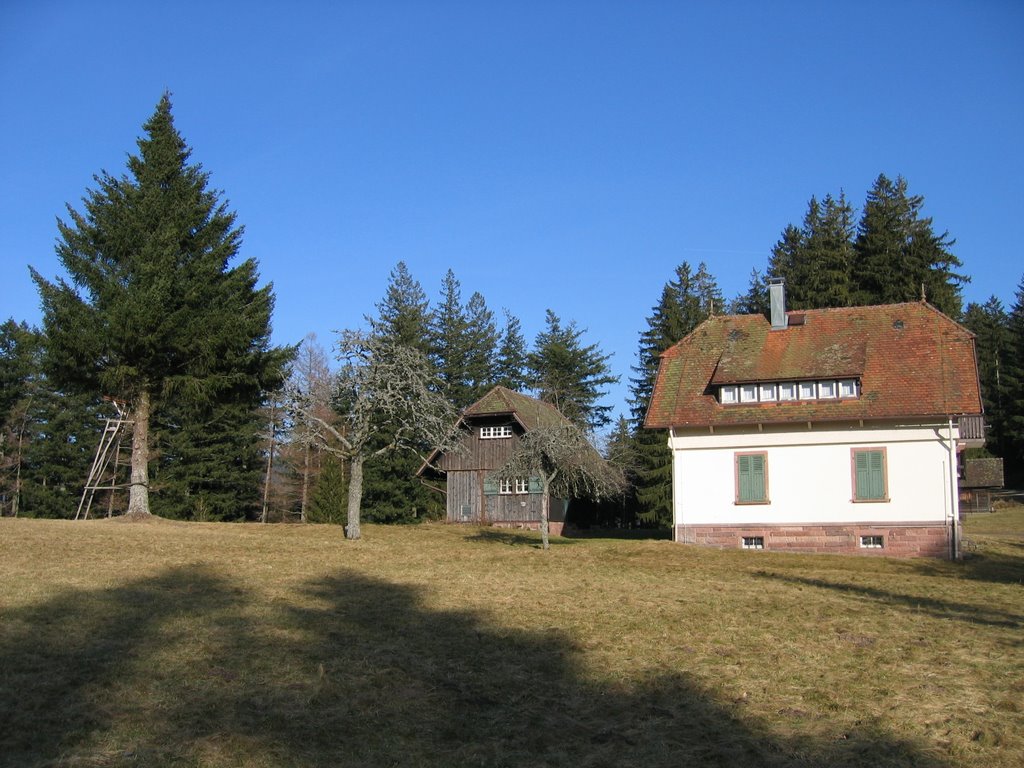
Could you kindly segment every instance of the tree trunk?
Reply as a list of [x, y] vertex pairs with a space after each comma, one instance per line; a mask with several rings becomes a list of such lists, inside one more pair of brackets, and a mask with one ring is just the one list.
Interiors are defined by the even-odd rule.
[[144, 390], [139, 396], [134, 409], [130, 483], [127, 516], [134, 517], [146, 517], [150, 515], [148, 480], [148, 469], [149, 451], [148, 430], [150, 414], [150, 393]]
[[543, 550], [549, 550], [549, 504], [550, 494], [546, 483], [545, 485], [541, 502], [541, 530], [542, 546]]
[[345, 533], [347, 539], [356, 540], [361, 537], [360, 526], [360, 514], [363, 477], [363, 457], [357, 455], [350, 458], [350, 480], [348, 492], [348, 522]]
[[303, 523], [307, 522], [307, 511], [310, 463], [310, 453], [311, 449], [308, 440], [304, 445], [304, 451], [302, 481], [301, 499], [300, 508], [300, 521]]
[[276, 446], [276, 403], [271, 405], [270, 434], [270, 440], [265, 473], [261, 517], [261, 523], [268, 524], [268, 516], [270, 489], [273, 467], [273, 459]]

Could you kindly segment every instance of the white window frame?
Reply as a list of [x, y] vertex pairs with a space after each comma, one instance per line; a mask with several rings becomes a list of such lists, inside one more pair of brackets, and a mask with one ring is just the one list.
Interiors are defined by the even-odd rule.
[[779, 401], [796, 401], [798, 398], [798, 388], [796, 382], [783, 382], [779, 384]]
[[857, 398], [857, 379], [843, 379], [838, 381], [839, 389], [839, 397], [843, 399]]
[[499, 495], [512, 495], [513, 492], [512, 487], [512, 480], [507, 478], [503, 478], [499, 480]]
[[836, 380], [821, 380], [817, 382], [817, 391], [819, 399], [836, 399], [838, 395], [838, 388]]
[[764, 536], [743, 536], [741, 538], [740, 545], [741, 549], [752, 550], [761, 550], [765, 549]]
[[480, 426], [480, 439], [496, 439], [511, 438], [513, 435], [512, 427], [508, 425], [501, 425], [497, 426]]
[[871, 549], [884, 549], [885, 545], [885, 539], [884, 535], [871, 534], [873, 535], [860, 535], [860, 548]]
[[733, 404], [739, 402], [739, 398], [738, 387], [734, 385], [723, 385], [720, 390], [720, 402], [723, 404]]
[[758, 386], [755, 384], [742, 384], [740, 387], [740, 402], [743, 403], [758, 402]]
[[759, 385], [759, 398], [761, 402], [774, 402], [777, 400], [778, 390], [778, 385], [774, 383], [765, 383]]
[[801, 400], [812, 400], [817, 399], [817, 391], [816, 382], [812, 381], [802, 381], [798, 383], [798, 398]]
[[515, 494], [520, 495], [529, 493], [529, 478], [522, 477], [520, 478], [515, 478]]

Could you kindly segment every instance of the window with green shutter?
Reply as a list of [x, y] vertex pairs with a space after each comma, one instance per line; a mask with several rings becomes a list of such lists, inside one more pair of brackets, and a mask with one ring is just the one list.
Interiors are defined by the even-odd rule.
[[767, 458], [765, 453], [745, 453], [736, 455], [736, 502], [740, 504], [751, 503], [767, 503], [768, 499], [767, 490]]
[[884, 447], [870, 449], [852, 449], [854, 501], [887, 501], [886, 473], [886, 456]]

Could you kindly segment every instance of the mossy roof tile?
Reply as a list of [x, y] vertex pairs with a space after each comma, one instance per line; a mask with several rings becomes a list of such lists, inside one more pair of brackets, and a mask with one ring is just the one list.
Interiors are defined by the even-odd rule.
[[[652, 428], [910, 417], [933, 417], [982, 413], [972, 333], [924, 302], [874, 306], [815, 310], [788, 314], [802, 316], [802, 322], [776, 331], [762, 315], [713, 316], [663, 354], [645, 425]], [[861, 395], [854, 399], [723, 405], [717, 399], [719, 385], [823, 379], [855, 378], [860, 380]]]

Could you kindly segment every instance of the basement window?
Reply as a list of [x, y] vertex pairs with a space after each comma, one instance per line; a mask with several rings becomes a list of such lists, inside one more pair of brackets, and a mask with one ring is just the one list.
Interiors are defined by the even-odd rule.
[[764, 549], [764, 536], [753, 536], [745, 537], [747, 536], [741, 538], [741, 549], [762, 550]]
[[884, 536], [880, 535], [865, 535], [860, 537], [860, 548], [880, 549], [884, 548]]

